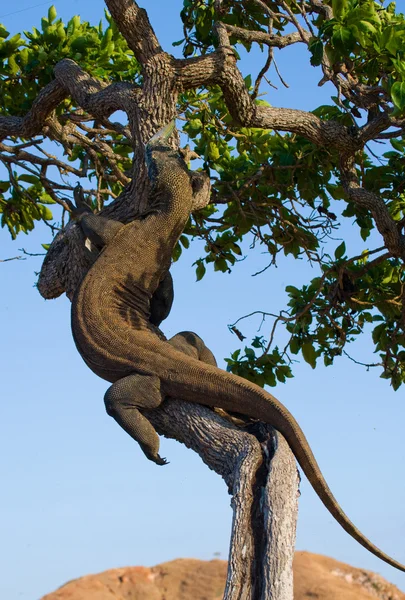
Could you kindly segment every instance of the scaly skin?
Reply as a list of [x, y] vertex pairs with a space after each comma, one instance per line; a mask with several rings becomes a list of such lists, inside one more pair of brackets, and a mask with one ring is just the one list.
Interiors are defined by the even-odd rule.
[[[138, 412], [138, 407], [156, 407], [167, 396], [239, 413], [271, 424], [284, 436], [302, 469], [321, 500], [340, 525], [358, 542], [378, 557], [399, 570], [405, 571], [405, 566], [392, 559], [371, 543], [349, 520], [330, 491], [301, 428], [289, 412], [276, 398], [253, 383], [185, 354], [159, 336], [158, 331], [150, 322], [150, 300], [164, 274], [169, 268], [173, 249], [187, 222], [192, 209], [193, 193], [189, 174], [182, 160], [165, 143], [173, 128], [169, 125], [150, 140], [146, 150], [150, 178], [154, 184], [155, 208], [142, 219], [121, 227], [105, 225], [106, 246], [80, 285], [72, 304], [72, 329], [77, 348], [88, 366], [98, 375], [113, 384], [106, 394], [106, 409], [128, 433], [139, 442], [146, 455], [160, 465], [166, 462], [158, 455], [158, 437], [150, 423]], [[99, 218], [93, 215], [83, 217], [86, 232], [98, 229]]]

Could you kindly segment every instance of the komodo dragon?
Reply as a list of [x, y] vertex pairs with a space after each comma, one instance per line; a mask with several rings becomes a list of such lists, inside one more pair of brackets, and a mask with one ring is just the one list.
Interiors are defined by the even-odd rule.
[[152, 188], [153, 206], [144, 217], [126, 225], [94, 215], [81, 215], [80, 221], [86, 235], [104, 243], [104, 248], [80, 284], [72, 303], [72, 331], [77, 348], [87, 365], [99, 376], [112, 383], [105, 395], [106, 410], [131, 437], [138, 442], [147, 458], [162, 466], [167, 462], [159, 456], [159, 438], [152, 425], [141, 412], [142, 408], [152, 409], [159, 406], [167, 396], [239, 413], [271, 424], [284, 436], [306, 476], [322, 502], [337, 521], [351, 536], [372, 553], [394, 567], [405, 572], [405, 566], [392, 559], [369, 541], [346, 516], [329, 489], [300, 426], [286, 408], [273, 396], [255, 384], [222, 370], [195, 357], [185, 354], [165, 340], [150, 320], [150, 302], [153, 295], [170, 266], [172, 252], [187, 222], [193, 206], [192, 178], [183, 160], [167, 143], [174, 128], [174, 122], [161, 130], [146, 145], [146, 161]]

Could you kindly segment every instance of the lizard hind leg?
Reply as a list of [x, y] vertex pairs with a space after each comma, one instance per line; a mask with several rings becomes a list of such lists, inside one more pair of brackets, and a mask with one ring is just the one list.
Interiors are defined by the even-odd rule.
[[159, 465], [164, 465], [168, 462], [159, 456], [159, 436], [147, 418], [140, 412], [140, 408], [152, 409], [158, 407], [163, 399], [160, 387], [160, 379], [154, 375], [132, 374], [121, 379], [112, 384], [105, 394], [104, 398], [107, 414], [113, 417], [118, 424], [137, 442], [148, 459]]
[[178, 350], [201, 361], [214, 366], [217, 366], [217, 362], [211, 350], [207, 347], [202, 339], [196, 334], [190, 331], [183, 331], [178, 333], [167, 341], [170, 344]]

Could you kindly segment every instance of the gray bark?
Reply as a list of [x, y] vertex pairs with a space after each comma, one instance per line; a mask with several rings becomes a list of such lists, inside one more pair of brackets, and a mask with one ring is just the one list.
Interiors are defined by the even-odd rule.
[[249, 424], [246, 428], [241, 429], [206, 407], [176, 400], [167, 400], [159, 410], [144, 412], [159, 433], [179, 441], [198, 453], [207, 466], [222, 476], [230, 492], [233, 515], [227, 578], [224, 600], [293, 600], [293, 577], [292, 566], [295, 547], [295, 538], [298, 509], [298, 493], [299, 477], [295, 460], [284, 438], [270, 426], [262, 423]]

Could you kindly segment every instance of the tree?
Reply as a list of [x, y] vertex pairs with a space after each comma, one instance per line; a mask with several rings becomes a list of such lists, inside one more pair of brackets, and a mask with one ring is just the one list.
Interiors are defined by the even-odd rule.
[[[33, 228], [36, 220], [45, 220], [56, 235], [48, 251], [37, 287], [44, 297], [71, 296], [88, 267], [80, 232], [73, 222], [64, 227], [72, 196], [84, 193], [93, 210], [128, 223], [147, 207], [148, 183], [143, 161], [143, 143], [163, 124], [180, 114], [193, 149], [183, 151], [187, 160], [199, 154], [212, 182], [211, 205], [194, 214], [175, 252], [175, 260], [192, 237], [205, 239], [206, 254], [195, 263], [198, 280], [210, 266], [225, 273], [239, 259], [241, 240], [248, 239], [269, 253], [269, 266], [276, 263], [279, 253], [309, 260], [318, 267], [318, 275], [300, 289], [288, 285], [289, 303], [279, 314], [263, 315], [274, 320], [268, 341], [257, 335], [243, 353], [237, 350], [228, 358], [228, 369], [261, 385], [274, 385], [292, 375], [293, 356], [300, 354], [314, 369], [320, 357], [329, 366], [359, 334], [371, 335], [380, 359], [374, 364], [396, 389], [404, 382], [404, 321], [403, 304], [404, 210], [402, 166], [405, 95], [405, 72], [400, 38], [405, 21], [392, 4], [385, 8], [369, 0], [329, 2], [261, 1], [183, 2], [184, 40], [174, 43], [183, 47], [184, 59], [174, 59], [161, 49], [145, 12], [130, 0], [106, 0], [108, 27], [92, 27], [75, 16], [65, 28], [52, 6], [40, 30], [12, 37], [2, 29], [2, 69], [0, 135], [1, 159], [10, 177], [0, 184], [2, 221], [13, 236]], [[269, 544], [285, 543], [286, 529], [277, 536], [270, 525], [263, 526], [266, 507], [259, 509], [258, 498], [267, 476], [259, 443], [275, 435], [268, 430], [240, 431], [206, 410], [174, 402], [149, 417], [162, 433], [173, 436], [198, 450], [204, 460], [224, 476], [234, 496], [235, 524], [227, 598], [262, 593], [268, 597], [287, 598], [291, 587], [288, 570], [275, 573]], [[274, 60], [273, 49], [297, 43], [308, 46], [311, 64], [320, 70], [321, 83], [334, 86], [336, 95], [329, 104], [310, 112], [273, 108], [259, 97], [260, 86]], [[249, 49], [258, 43], [268, 56], [255, 83], [238, 70], [238, 43]], [[337, 233], [341, 217], [354, 222], [364, 244], [362, 252], [350, 256], [344, 241], [335, 248], [331, 237]], [[290, 460], [288, 530], [293, 541], [296, 487], [293, 464]], [[242, 546], [263, 570], [247, 573], [240, 561]], [[285, 505], [287, 494], [279, 489], [268, 494], [268, 501]], [[214, 457], [215, 440], [223, 441], [228, 434], [232, 440], [231, 457], [218, 445]], [[128, 123], [113, 122], [109, 116], [118, 109], [128, 114]], [[59, 144], [64, 156], [52, 153], [42, 141], [46, 138]], [[379, 156], [372, 142], [389, 142], [393, 149]], [[279, 326], [284, 326], [287, 336], [282, 346], [276, 344]], [[49, 204], [58, 204], [62, 209], [55, 222]], [[272, 459], [270, 477], [280, 472]], [[271, 539], [263, 539], [262, 530], [273, 534]], [[242, 339], [239, 323], [232, 330]], [[254, 494], [245, 494], [255, 480]], [[206, 178], [201, 193], [209, 192]], [[82, 179], [84, 190], [75, 184]]]

